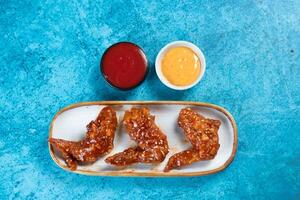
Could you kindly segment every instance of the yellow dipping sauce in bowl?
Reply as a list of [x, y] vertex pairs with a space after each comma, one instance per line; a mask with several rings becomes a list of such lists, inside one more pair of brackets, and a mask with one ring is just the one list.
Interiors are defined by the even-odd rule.
[[156, 58], [155, 65], [156, 73], [161, 82], [168, 87], [172, 89], [179, 90], [185, 90], [190, 88], [196, 85], [202, 78], [204, 74], [206, 67], [205, 57], [202, 52], [197, 46], [190, 42], [184, 41], [175, 41], [168, 44], [161, 49]]
[[168, 49], [162, 59], [161, 64], [161, 69], [163, 74], [168, 81], [172, 84], [178, 86], [186, 86], [191, 84], [196, 81], [199, 76], [201, 69], [200, 62], [199, 58], [193, 50], [187, 47], [181, 46], [177, 46], [179, 47], [175, 47]]

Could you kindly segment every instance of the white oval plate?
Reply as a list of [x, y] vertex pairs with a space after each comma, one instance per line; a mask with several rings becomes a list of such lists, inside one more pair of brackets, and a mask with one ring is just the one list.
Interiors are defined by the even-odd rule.
[[[50, 126], [49, 137], [57, 138], [74, 141], [79, 141], [85, 136], [86, 130], [86, 126], [90, 121], [95, 119], [102, 108], [107, 105], [113, 106], [117, 113], [118, 121], [118, 126], [114, 142], [114, 149], [108, 154], [98, 159], [95, 163], [88, 165], [78, 165], [77, 170], [71, 172], [88, 175], [101, 176], [197, 176], [210, 174], [218, 172], [226, 168], [232, 161], [235, 155], [237, 148], [237, 127], [233, 118], [229, 112], [223, 108], [212, 104], [197, 102], [173, 101], [104, 101], [100, 102], [85, 102], [72, 105], [60, 110], [55, 116]], [[149, 108], [152, 115], [155, 115], [155, 121], [160, 128], [167, 136], [170, 150], [166, 158], [162, 163], [154, 165], [150, 164], [137, 164], [124, 168], [120, 168], [109, 165], [104, 162], [105, 158], [123, 150], [131, 146], [135, 146], [135, 144], [129, 137], [121, 123], [123, 117], [124, 111], [129, 109], [133, 106], [137, 107], [145, 106]], [[201, 161], [185, 167], [165, 173], [163, 170], [170, 156], [174, 154], [190, 147], [190, 143], [185, 140], [182, 130], [178, 127], [177, 122], [178, 115], [180, 110], [185, 107], [189, 107], [206, 117], [221, 120], [221, 125], [219, 131], [219, 139], [220, 147], [216, 156], [213, 160], [205, 161]], [[57, 165], [64, 169], [69, 171], [59, 152], [53, 149], [49, 143], [50, 155]]]

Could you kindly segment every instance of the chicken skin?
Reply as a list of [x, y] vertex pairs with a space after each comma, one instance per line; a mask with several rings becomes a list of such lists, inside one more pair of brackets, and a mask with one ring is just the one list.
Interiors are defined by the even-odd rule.
[[220, 120], [216, 120], [205, 118], [201, 115], [195, 112], [189, 108], [181, 109], [178, 120], [178, 124], [183, 130], [186, 137], [190, 142], [192, 144], [192, 148], [175, 154], [175, 155], [171, 156], [164, 170], [166, 172], [167, 172], [173, 169], [192, 164], [192, 163], [203, 160], [209, 160], [214, 158], [219, 148], [219, 144], [218, 131], [221, 124]]
[[84, 139], [78, 142], [71, 141], [67, 141], [62, 139], [49, 138], [50, 144], [61, 152], [63, 156], [68, 167], [72, 170], [76, 170], [78, 163], [92, 163], [96, 161], [99, 157], [104, 155], [112, 150], [116, 127], [117, 127], [117, 121], [116, 112], [110, 107], [104, 107], [99, 114], [96, 120], [90, 122], [87, 126], [87, 131], [86, 135]]
[[137, 147], [127, 149], [122, 152], [116, 154], [105, 159], [105, 161], [110, 164], [118, 166], [127, 166], [136, 163], [157, 163], [162, 162], [169, 151], [169, 150], [166, 134], [165, 136], [155, 123], [155, 117], [151, 115], [148, 108], [142, 107], [144, 108], [133, 108], [129, 111], [125, 112], [123, 123], [131, 139], [137, 143]]

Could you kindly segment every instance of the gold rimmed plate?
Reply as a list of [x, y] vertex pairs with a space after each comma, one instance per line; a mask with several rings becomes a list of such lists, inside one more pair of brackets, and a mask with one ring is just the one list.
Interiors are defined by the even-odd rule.
[[[114, 149], [108, 154], [98, 159], [95, 163], [87, 165], [78, 165], [77, 170], [71, 172], [82, 174], [96, 176], [197, 176], [206, 175], [218, 172], [226, 168], [232, 161], [235, 155], [237, 148], [237, 126], [233, 117], [227, 110], [219, 106], [212, 104], [200, 102], [172, 101], [101, 101], [97, 102], [84, 102], [71, 105], [59, 111], [53, 119], [50, 126], [49, 137], [63, 139], [73, 141], [79, 141], [85, 136], [86, 130], [86, 125], [91, 121], [95, 119], [102, 108], [108, 105], [112, 106], [117, 111], [118, 125], [114, 142]], [[140, 107], [145, 106], [149, 108], [152, 115], [155, 115], [155, 122], [167, 136], [169, 144], [170, 150], [165, 160], [161, 163], [153, 165], [151, 164], [137, 164], [123, 168], [114, 167], [104, 162], [105, 158], [118, 152], [120, 152], [127, 148], [136, 145], [129, 137], [122, 125], [122, 120], [124, 112], [132, 107]], [[190, 147], [177, 123], [178, 115], [181, 109], [186, 107], [190, 107], [207, 118], [217, 119], [221, 121], [221, 125], [218, 133], [220, 146], [218, 153], [214, 159], [207, 161], [201, 161], [188, 166], [165, 173], [163, 170], [170, 156], [174, 154]], [[58, 166], [65, 170], [69, 170], [60, 154], [49, 143], [49, 149], [51, 157]]]

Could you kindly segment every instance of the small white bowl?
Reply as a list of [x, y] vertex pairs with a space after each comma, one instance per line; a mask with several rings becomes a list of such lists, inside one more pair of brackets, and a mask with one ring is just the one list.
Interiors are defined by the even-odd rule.
[[[205, 72], [206, 66], [205, 58], [203, 53], [202, 52], [197, 46], [192, 43], [185, 41], [175, 41], [168, 44], [161, 49], [156, 58], [155, 65], [156, 73], [159, 78], [163, 84], [172, 89], [179, 90], [185, 90], [190, 88], [196, 85], [202, 78]], [[185, 86], [177, 86], [169, 82], [164, 76], [161, 69], [161, 61], [164, 55], [167, 51], [169, 49], [175, 47], [181, 47], [179, 46], [187, 47], [193, 50], [195, 54], [199, 57], [201, 70], [199, 75], [196, 81], [195, 80], [192, 84]]]

